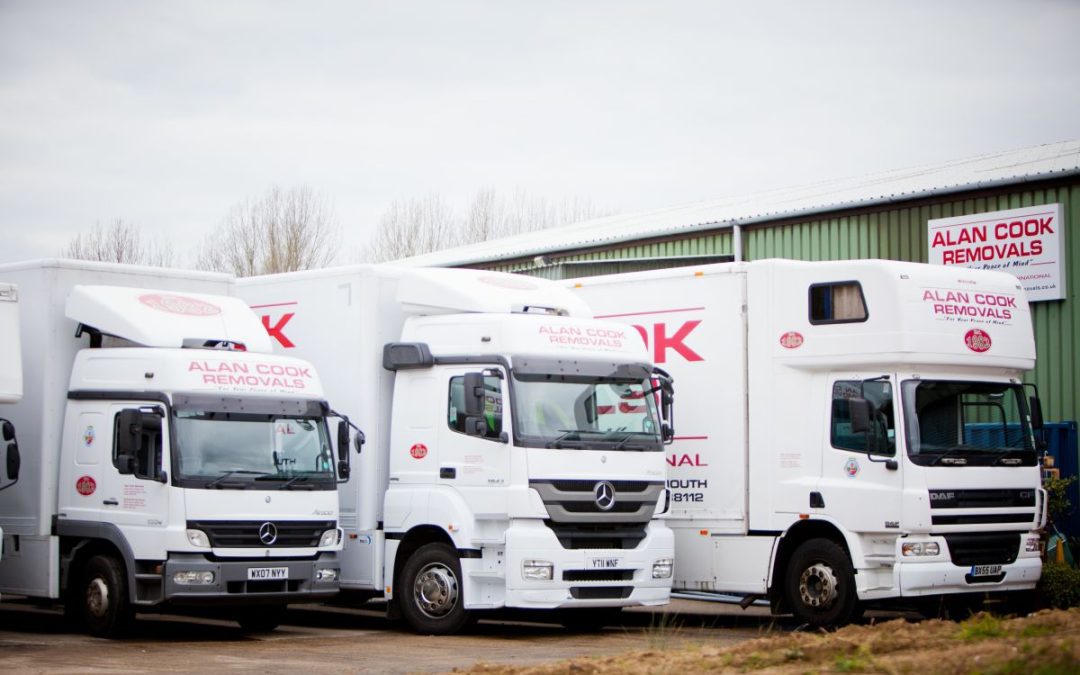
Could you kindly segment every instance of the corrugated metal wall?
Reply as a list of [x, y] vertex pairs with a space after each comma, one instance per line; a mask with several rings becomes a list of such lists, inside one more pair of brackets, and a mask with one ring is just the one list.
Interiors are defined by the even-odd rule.
[[[1080, 237], [1068, 230], [1080, 224], [1080, 182], [1072, 181], [1064, 184], [980, 193], [871, 208], [801, 221], [757, 224], [743, 228], [743, 259], [748, 260], [777, 257], [811, 260], [874, 258], [927, 262], [927, 220], [1061, 202], [1067, 223], [1064, 237], [1067, 301], [1034, 303], [1033, 310], [1038, 356], [1037, 368], [1028, 378], [1039, 387], [1048, 421], [1080, 420], [1080, 366], [1074, 354], [1080, 341], [1080, 310], [1076, 305], [1080, 283]], [[715, 256], [731, 254], [732, 238], [729, 228], [686, 238], [621, 245], [567, 255], [559, 254], [551, 265], [538, 266], [532, 261], [507, 262], [483, 267], [559, 279], [673, 266], [688, 263], [663, 259], [693, 256]], [[625, 263], [563, 265], [563, 262], [610, 261], [625, 260]]]

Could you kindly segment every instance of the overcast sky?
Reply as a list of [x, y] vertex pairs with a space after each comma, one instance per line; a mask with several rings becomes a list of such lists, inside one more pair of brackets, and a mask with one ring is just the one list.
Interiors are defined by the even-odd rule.
[[1056, 0], [723, 2], [686, 0], [327, 2], [137, 2], [0, 0], [0, 262], [55, 255], [80, 231], [121, 218], [170, 241], [183, 258], [238, 202], [262, 196], [270, 186], [309, 186], [329, 200], [344, 231], [348, 262], [394, 200], [436, 194], [457, 205], [483, 187], [509, 194], [520, 189], [553, 200], [582, 196], [608, 210], [628, 212], [969, 156], [1080, 137], [1080, 1]]

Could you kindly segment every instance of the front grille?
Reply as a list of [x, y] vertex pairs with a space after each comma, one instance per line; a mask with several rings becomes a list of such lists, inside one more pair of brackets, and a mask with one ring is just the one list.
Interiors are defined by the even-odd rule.
[[571, 596], [576, 599], [624, 599], [629, 597], [632, 592], [633, 588], [628, 586], [619, 586], [615, 587], [570, 587]]
[[[586, 492], [591, 493], [596, 486], [597, 480], [589, 480], [569, 479], [565, 480], [557, 479], [542, 482], [550, 485], [560, 492]], [[644, 481], [610, 481], [618, 493], [639, 493], [647, 491], [650, 486], [656, 485], [656, 482]]]
[[563, 572], [563, 581], [574, 582], [598, 582], [629, 581], [633, 580], [634, 570], [568, 570]]
[[965, 533], [944, 535], [953, 564], [961, 566], [995, 564], [1011, 564], [1016, 560], [1019, 553], [1021, 538], [1017, 533]]
[[1027, 507], [1034, 507], [1036, 502], [1035, 490], [1028, 488], [1024, 489], [929, 489], [930, 505], [932, 509], [951, 509]]
[[[217, 548], [263, 548], [268, 546], [274, 548], [304, 548], [317, 546], [322, 535], [326, 530], [335, 528], [334, 521], [256, 521], [187, 521], [187, 528], [201, 530], [209, 537], [211, 546]], [[276, 540], [269, 545], [260, 540], [260, 529], [268, 522], [276, 528]]]
[[599, 508], [595, 501], [587, 502], [565, 502], [561, 505], [563, 509], [570, 513], [636, 513], [643, 507], [639, 502], [617, 502], [609, 509], [605, 511]]
[[608, 524], [558, 523], [548, 520], [544, 523], [552, 530], [564, 549], [633, 549], [646, 537], [645, 524], [635, 525]]
[[1017, 514], [984, 514], [962, 515], [932, 515], [932, 525], [967, 525], [1009, 523], [1033, 523], [1033, 515], [1029, 513], [1019, 513]]

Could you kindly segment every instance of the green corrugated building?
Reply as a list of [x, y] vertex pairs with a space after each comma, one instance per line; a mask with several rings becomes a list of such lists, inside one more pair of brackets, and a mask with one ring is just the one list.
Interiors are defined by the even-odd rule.
[[1080, 418], [1080, 366], [1074, 357], [1080, 338], [1080, 311], [1076, 300], [1080, 282], [1080, 239], [1072, 231], [1080, 219], [1080, 141], [1069, 141], [955, 161], [721, 199], [643, 213], [614, 216], [409, 258], [408, 264], [494, 269], [559, 279], [678, 266], [779, 257], [812, 260], [872, 258], [930, 262], [928, 228], [937, 219], [993, 213], [1025, 207], [1061, 205], [1060, 257], [1062, 298], [1032, 303], [1039, 363], [1029, 379], [1038, 385], [1048, 421], [1074, 421]]

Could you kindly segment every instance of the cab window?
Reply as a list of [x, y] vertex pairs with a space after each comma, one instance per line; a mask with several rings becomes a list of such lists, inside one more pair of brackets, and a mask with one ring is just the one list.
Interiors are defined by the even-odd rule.
[[811, 285], [809, 291], [809, 318], [811, 324], [820, 324], [862, 322], [868, 318], [866, 305], [860, 283], [853, 281]]
[[[891, 456], [895, 454], [895, 418], [891, 383], [884, 381], [852, 381], [835, 381], [833, 388], [830, 430], [831, 444], [834, 448], [878, 455]], [[862, 397], [869, 403], [870, 413], [870, 428], [866, 431], [855, 432], [852, 428], [849, 400]]]
[[[483, 416], [485, 428], [484, 438], [499, 439], [502, 433], [502, 414], [503, 408], [502, 381], [499, 377], [490, 376], [484, 378], [484, 385], [485, 395]], [[466, 434], [466, 413], [464, 383], [464, 376], [455, 376], [450, 379], [448, 409], [448, 425], [451, 430], [462, 434]]]
[[[141, 429], [135, 454], [135, 463], [133, 475], [137, 478], [155, 480], [160, 480], [162, 445], [162, 417], [158, 415], [145, 415], [142, 420]], [[120, 434], [120, 413], [114, 419], [112, 462], [115, 467], [119, 468], [117, 441]]]

